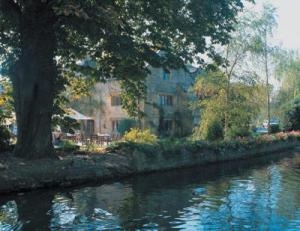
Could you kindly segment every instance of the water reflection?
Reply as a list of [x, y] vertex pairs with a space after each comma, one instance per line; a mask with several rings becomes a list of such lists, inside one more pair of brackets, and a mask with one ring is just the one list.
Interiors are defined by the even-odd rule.
[[1, 198], [0, 219], [0, 230], [168, 230], [172, 229], [179, 230], [293, 230], [300, 229], [300, 197], [299, 193], [300, 183], [300, 153], [285, 158], [278, 156], [272, 159], [263, 159], [211, 166], [136, 177], [117, 183], [106, 184], [101, 186], [86, 187], [73, 190], [29, 193], [22, 196], [6, 198]]
[[0, 209], [0, 230], [6, 231], [13, 230], [21, 230], [22, 226], [22, 224], [19, 220], [17, 205], [15, 201], [9, 201], [3, 205]]

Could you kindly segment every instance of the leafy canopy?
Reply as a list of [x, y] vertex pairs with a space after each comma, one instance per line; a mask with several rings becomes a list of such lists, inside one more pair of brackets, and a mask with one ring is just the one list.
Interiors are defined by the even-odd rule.
[[[233, 137], [235, 132], [239, 132], [242, 130], [249, 131], [251, 123], [257, 116], [259, 114], [262, 103], [261, 96], [263, 94], [264, 88], [259, 81], [254, 81], [250, 83], [246, 82], [232, 82], [230, 88], [230, 94], [228, 98], [227, 94], [228, 78], [222, 71], [219, 70], [215, 71], [208, 71], [199, 76], [196, 81], [194, 88], [194, 90], [199, 99], [198, 104], [198, 108], [200, 109], [201, 113], [200, 125], [194, 129], [194, 139], [204, 139], [213, 140], [225, 138], [233, 138], [231, 137], [227, 137], [230, 133]], [[225, 120], [225, 116], [227, 116], [229, 130], [229, 134], [224, 134]]]
[[12, 117], [13, 107], [13, 101], [11, 92], [12, 90], [10, 81], [6, 78], [4, 78], [0, 76], [0, 126], [4, 124], [2, 123], [5, 123], [5, 120], [10, 118]]
[[[63, 79], [62, 76], [77, 77], [81, 72], [82, 76], [93, 76], [98, 80], [103, 80], [112, 77], [124, 80], [130, 79], [138, 81], [147, 74], [147, 63], [156, 66], [180, 66], [185, 62], [192, 62], [197, 54], [208, 52], [210, 56], [214, 56], [214, 44], [226, 44], [229, 38], [228, 33], [232, 31], [236, 15], [243, 7], [242, 0], [154, 0], [44, 0], [38, 1], [30, 0], [26, 1], [18, 0], [1, 0], [0, 7], [0, 60], [3, 70], [9, 70], [18, 58], [21, 47], [20, 41], [21, 19], [23, 14], [30, 10], [44, 11], [54, 22], [56, 44], [57, 48], [55, 53], [60, 79], [57, 80], [57, 87], [62, 88], [68, 80]], [[78, 63], [78, 60], [87, 60], [91, 61], [83, 65]], [[159, 56], [157, 51], [166, 51], [166, 56]], [[130, 87], [136, 87], [140, 86], [130, 83]], [[196, 62], [203, 63], [199, 57]]]

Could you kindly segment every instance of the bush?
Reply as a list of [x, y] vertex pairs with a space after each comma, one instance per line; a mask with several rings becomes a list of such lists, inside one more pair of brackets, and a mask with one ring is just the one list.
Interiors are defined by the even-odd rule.
[[72, 141], [68, 140], [62, 140], [59, 145], [58, 148], [58, 150], [67, 151], [65, 152], [70, 152], [79, 150], [79, 146]]
[[157, 142], [157, 136], [151, 133], [149, 129], [145, 130], [142, 130], [134, 128], [127, 132], [125, 134], [123, 138], [125, 142], [126, 141], [137, 143], [147, 143], [152, 144]]
[[207, 131], [206, 138], [208, 141], [222, 140], [224, 137], [224, 130], [222, 125], [220, 121], [214, 120], [208, 127]]
[[274, 124], [270, 125], [270, 133], [272, 133], [272, 134], [280, 132], [280, 128], [279, 124]]
[[102, 147], [99, 145], [93, 142], [91, 142], [81, 147], [81, 149], [82, 151], [95, 153], [103, 151], [103, 147]]
[[0, 126], [0, 152], [1, 152], [5, 151], [9, 149], [10, 142], [10, 138], [11, 138], [9, 130], [4, 126]]
[[210, 117], [206, 115], [201, 119], [201, 121], [200, 126], [195, 128], [194, 127], [194, 131], [192, 137], [193, 140], [204, 140], [211, 141], [222, 140], [224, 137], [224, 131], [222, 123], [219, 119]]
[[233, 127], [229, 129], [228, 133], [226, 138], [233, 139], [235, 139], [241, 137], [250, 137], [252, 133], [251, 132], [248, 128], [242, 127]]
[[286, 111], [285, 116], [284, 126], [285, 130], [291, 131], [292, 130], [300, 130], [300, 99], [296, 99], [293, 103], [291, 107]]

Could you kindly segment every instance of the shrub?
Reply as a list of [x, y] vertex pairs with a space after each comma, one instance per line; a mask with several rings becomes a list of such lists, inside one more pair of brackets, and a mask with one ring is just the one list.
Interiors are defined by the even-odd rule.
[[222, 125], [220, 121], [214, 120], [208, 127], [206, 135], [206, 139], [210, 141], [218, 140], [222, 140], [224, 137], [224, 130]]
[[279, 124], [274, 124], [270, 125], [270, 133], [272, 133], [272, 134], [280, 132], [280, 128]]
[[251, 136], [251, 132], [248, 128], [244, 127], [233, 127], [229, 129], [228, 133], [226, 138], [233, 139], [235, 139], [241, 137], [249, 137]]
[[91, 143], [87, 143], [87, 144], [81, 147], [82, 151], [91, 152], [99, 152], [103, 150], [103, 149], [104, 148], [99, 145], [93, 142], [89, 142]]
[[127, 132], [125, 134], [123, 138], [125, 142], [126, 141], [137, 143], [147, 143], [152, 144], [157, 142], [157, 136], [151, 133], [149, 129], [145, 130], [142, 130], [134, 128]]
[[275, 134], [276, 139], [279, 140], [287, 140], [288, 138], [288, 134], [283, 132], [282, 132]]
[[284, 124], [284, 129], [289, 131], [294, 130], [300, 130], [300, 100], [299, 98], [295, 100], [291, 103], [293, 104], [287, 109], [285, 113]]
[[184, 147], [187, 142], [186, 143], [185, 139], [171, 138], [165, 138], [167, 139], [163, 139], [158, 142], [161, 150], [165, 153], [170, 154], [174, 154], [180, 152], [183, 146]]
[[0, 126], [0, 152], [5, 151], [9, 149], [10, 139], [10, 133], [8, 129], [4, 126]]
[[68, 140], [62, 140], [59, 145], [58, 148], [58, 150], [67, 151], [65, 152], [70, 152], [74, 151], [79, 150], [79, 146], [72, 141]]
[[206, 114], [205, 114], [201, 121], [200, 126], [199, 126], [195, 128], [192, 136], [193, 140], [206, 140], [210, 141], [221, 140], [224, 138], [224, 131], [222, 122], [219, 119], [210, 117]]

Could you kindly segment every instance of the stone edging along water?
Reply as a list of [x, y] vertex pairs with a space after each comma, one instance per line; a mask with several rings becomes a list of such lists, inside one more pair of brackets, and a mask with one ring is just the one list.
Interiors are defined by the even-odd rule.
[[0, 157], [0, 194], [13, 192], [28, 191], [41, 188], [59, 187], [63, 187], [95, 182], [101, 184], [104, 180], [115, 179], [141, 173], [160, 171], [171, 169], [191, 167], [198, 165], [210, 164], [241, 159], [253, 158], [286, 150], [292, 149], [300, 145], [300, 141], [276, 141], [276, 142], [252, 145], [239, 145], [237, 148], [220, 146], [221, 147], [206, 147], [200, 146], [187, 147], [183, 145], [176, 149], [167, 149], [163, 147], [149, 148], [140, 148], [137, 146], [129, 146], [120, 149], [110, 150], [110, 153], [102, 154], [76, 155], [68, 155], [57, 160], [42, 160], [26, 161], [11, 157]]

